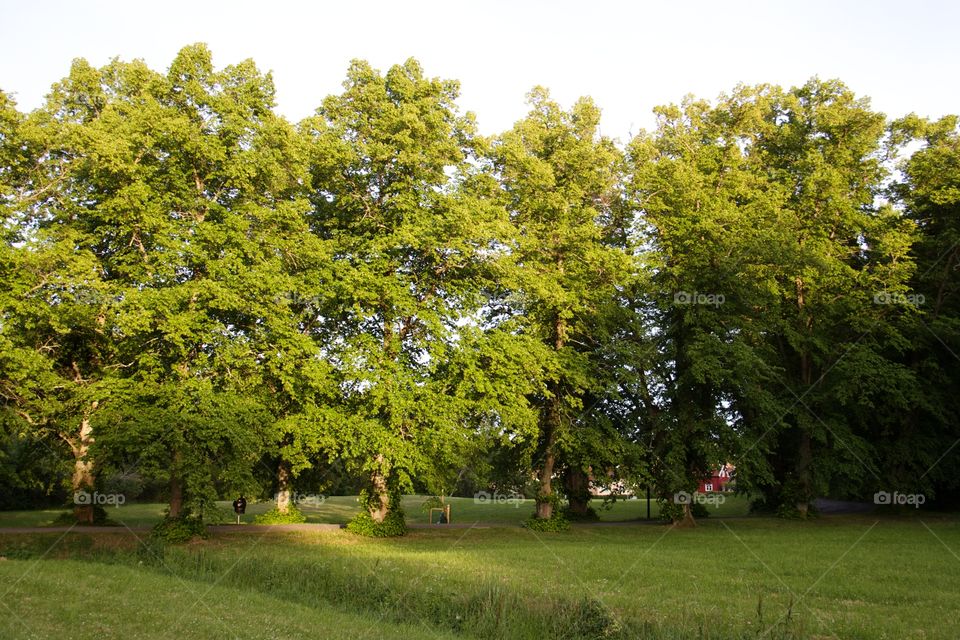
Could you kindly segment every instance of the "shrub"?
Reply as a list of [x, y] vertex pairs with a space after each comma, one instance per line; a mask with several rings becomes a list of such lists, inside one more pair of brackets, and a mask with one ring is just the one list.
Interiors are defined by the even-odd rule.
[[296, 524], [305, 523], [307, 520], [306, 516], [294, 505], [290, 505], [286, 513], [281, 512], [276, 508], [254, 517], [254, 524], [266, 524], [270, 525], [277, 524]]
[[599, 521], [599, 516], [593, 507], [588, 507], [585, 513], [580, 513], [573, 511], [568, 507], [563, 510], [564, 515], [569, 521], [574, 522], [578, 521], [585, 522], [594, 522]]
[[373, 520], [369, 512], [365, 510], [359, 513], [347, 524], [346, 528], [353, 533], [370, 537], [395, 537], [405, 535], [408, 531], [402, 510], [393, 510], [389, 511], [383, 521], [379, 523]]
[[374, 503], [374, 497], [365, 489], [360, 492], [359, 501], [362, 511], [347, 524], [346, 529], [358, 535], [378, 538], [404, 536], [408, 530], [405, 521], [404, 512], [401, 506], [401, 496], [398, 488], [392, 488], [388, 497], [389, 510], [383, 522], [376, 522], [370, 514], [370, 508]]
[[706, 518], [710, 516], [709, 510], [706, 505], [699, 502], [695, 502], [691, 504], [691, 513], [694, 518]]
[[659, 511], [659, 515], [660, 519], [669, 522], [677, 522], [683, 519], [684, 513], [684, 506], [668, 499], [658, 499]]
[[166, 518], [153, 527], [151, 537], [169, 544], [179, 544], [187, 542], [196, 536], [206, 538], [207, 534], [206, 527], [200, 518], [190, 517], [174, 518]]
[[535, 513], [530, 519], [523, 521], [522, 526], [532, 531], [545, 532], [561, 532], [569, 530], [570, 524], [563, 510], [555, 509], [550, 518], [538, 518]]
[[583, 598], [570, 610], [571, 626], [565, 636], [575, 638], [605, 638], [617, 634], [620, 630], [620, 626], [609, 610], [598, 601], [592, 598]]
[[101, 505], [93, 505], [93, 523], [77, 523], [72, 505], [70, 510], [62, 513], [53, 521], [53, 525], [62, 525], [67, 526], [75, 524], [79, 526], [100, 526], [115, 525], [116, 523], [110, 521], [106, 510]]

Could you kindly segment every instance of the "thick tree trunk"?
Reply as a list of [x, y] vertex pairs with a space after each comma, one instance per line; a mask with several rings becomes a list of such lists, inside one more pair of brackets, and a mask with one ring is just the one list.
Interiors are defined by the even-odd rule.
[[673, 521], [675, 526], [684, 528], [696, 526], [696, 521], [692, 514], [691, 504], [686, 503], [681, 506], [683, 506], [683, 514], [679, 520]]
[[553, 451], [552, 440], [552, 433], [551, 436], [551, 442], [547, 450], [541, 470], [540, 477], [540, 489], [539, 494], [545, 498], [538, 502], [536, 506], [536, 518], [549, 519], [553, 514], [553, 503], [545, 497], [552, 496], [552, 476], [554, 471], [555, 461], [555, 455]]
[[589, 480], [587, 475], [581, 468], [574, 466], [570, 466], [564, 475], [564, 480], [565, 488], [569, 503], [569, 509], [571, 513], [580, 516], [586, 516], [588, 512], [590, 496], [589, 491]]
[[[681, 316], [675, 319], [673, 330], [677, 356], [675, 362], [677, 383], [675, 404], [677, 413], [677, 427], [685, 437], [682, 446], [684, 465], [682, 471], [686, 479], [696, 478], [700, 471], [699, 457], [692, 444], [697, 435], [698, 424], [713, 413], [713, 406], [708, 401], [709, 393], [704, 384], [697, 381], [691, 373], [693, 364], [689, 350], [688, 329]], [[696, 527], [690, 503], [681, 503], [682, 510], [680, 514], [672, 516], [672, 525], [678, 527]], [[668, 493], [663, 497], [668, 500], [675, 499], [679, 488], [685, 492], [692, 487], [679, 485], [674, 478], [666, 486]]]
[[183, 486], [181, 478], [177, 475], [173, 475], [170, 480], [169, 514], [169, 518], [174, 519], [182, 517], [183, 513]]
[[277, 477], [278, 489], [276, 499], [276, 507], [278, 511], [283, 514], [287, 514], [290, 510], [292, 490], [291, 483], [289, 463], [285, 461], [281, 461], [278, 467]]
[[371, 487], [372, 491], [371, 500], [368, 507], [371, 518], [378, 523], [382, 523], [388, 514], [390, 509], [389, 500], [389, 492], [386, 477], [382, 471], [384, 460], [383, 454], [378, 454], [375, 458], [377, 465], [377, 470], [371, 474]]
[[74, 468], [72, 476], [72, 487], [74, 494], [74, 516], [77, 524], [94, 524], [94, 506], [91, 501], [95, 483], [94, 466], [93, 460], [89, 459], [89, 450], [94, 441], [90, 419], [90, 414], [98, 407], [98, 402], [94, 401], [91, 405], [90, 412], [84, 415], [80, 425], [79, 435], [76, 441], [71, 444], [74, 457]]

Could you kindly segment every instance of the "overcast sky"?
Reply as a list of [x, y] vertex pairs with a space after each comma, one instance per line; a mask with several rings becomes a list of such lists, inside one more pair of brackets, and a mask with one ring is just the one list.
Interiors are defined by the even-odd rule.
[[429, 75], [461, 80], [461, 108], [476, 112], [483, 133], [502, 131], [526, 113], [524, 94], [536, 84], [546, 85], [565, 106], [581, 95], [592, 95], [604, 112], [603, 133], [621, 138], [653, 125], [652, 106], [679, 101], [687, 93], [711, 99], [741, 82], [798, 85], [812, 76], [843, 79], [857, 94], [871, 96], [875, 108], [895, 117], [913, 111], [929, 117], [960, 112], [960, 3], [944, 1], [835, 1], [751, 2], [733, 0], [633, 2], [346, 2], [164, 2], [18, 1], [0, 0], [0, 89], [14, 94], [22, 110], [38, 107], [51, 84], [67, 74], [71, 59], [80, 56], [99, 66], [116, 55], [123, 59], [144, 58], [154, 69], [165, 70], [181, 46], [206, 41], [218, 67], [252, 57], [261, 69], [274, 71], [279, 111], [295, 122], [313, 112], [324, 96], [339, 91], [350, 58], [365, 58], [382, 70], [411, 56], [420, 60]]

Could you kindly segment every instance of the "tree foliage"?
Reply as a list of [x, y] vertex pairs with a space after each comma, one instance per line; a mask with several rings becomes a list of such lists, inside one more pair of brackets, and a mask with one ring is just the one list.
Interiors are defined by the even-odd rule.
[[[389, 536], [405, 531], [398, 495], [414, 489], [445, 496], [467, 485], [537, 489], [534, 527], [563, 528], [565, 515], [588, 518], [592, 486], [652, 487], [667, 505], [727, 461], [736, 465], [738, 485], [784, 513], [806, 515], [816, 496], [861, 497], [886, 489], [922, 491], [946, 499], [956, 496], [958, 342], [957, 215], [960, 172], [957, 119], [907, 117], [892, 123], [839, 81], [814, 79], [799, 87], [740, 86], [713, 102], [691, 98], [656, 109], [657, 127], [622, 145], [600, 134], [600, 108], [587, 97], [564, 109], [541, 87], [528, 94], [530, 113], [502, 134], [485, 138], [459, 106], [459, 83], [431, 77], [412, 59], [381, 72], [362, 61], [351, 62], [341, 93], [326, 98], [314, 115], [295, 125], [275, 113], [273, 79], [249, 60], [217, 69], [205, 45], [190, 45], [161, 74], [139, 61], [114, 60], [99, 69], [77, 59], [40, 108], [24, 114], [0, 91], [0, 480], [26, 497], [101, 488], [109, 476], [134, 474], [166, 494], [172, 522], [208, 517], [218, 496], [277, 494], [276, 520], [297, 519], [292, 488], [347, 482], [365, 490], [356, 531]], [[672, 505], [675, 519], [693, 522], [691, 509]], [[93, 509], [80, 505], [75, 516], [92, 523]]]

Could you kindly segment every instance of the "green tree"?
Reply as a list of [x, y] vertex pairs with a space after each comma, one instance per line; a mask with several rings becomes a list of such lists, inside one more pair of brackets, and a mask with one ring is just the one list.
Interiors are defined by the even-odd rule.
[[[316, 350], [308, 338], [298, 340], [285, 296], [295, 273], [317, 256], [303, 215], [308, 205], [294, 193], [305, 177], [287, 151], [297, 146], [295, 130], [273, 113], [273, 84], [249, 61], [214, 71], [209, 50], [200, 44], [183, 49], [164, 76], [139, 63], [113, 62], [99, 70], [77, 60], [68, 78], [54, 86], [47, 104], [29, 118], [40, 173], [20, 206], [19, 228], [30, 236], [18, 255], [35, 262], [59, 249], [59, 263], [49, 269], [57, 279], [46, 278], [29, 308], [16, 313], [21, 320], [40, 313], [56, 318], [70, 340], [60, 340], [53, 371], [73, 381], [75, 413], [81, 422], [79, 438], [67, 436], [87, 466], [98, 411], [104, 444], [120, 442], [109, 430], [128, 434], [124, 441], [139, 443], [142, 452], [160, 459], [146, 462], [167, 475], [171, 517], [202, 509], [214, 496], [215, 469], [234, 486], [252, 484], [251, 466], [261, 453], [261, 439], [275, 440], [278, 427], [244, 398], [263, 406], [273, 400], [261, 382], [297, 365], [276, 364], [284, 351]], [[111, 449], [101, 445], [99, 456], [109, 458]], [[199, 423], [211, 428], [202, 437]], [[117, 406], [103, 410], [112, 397]], [[88, 468], [83, 483], [93, 482]]]
[[876, 407], [908, 407], [913, 382], [909, 370], [885, 354], [904, 345], [883, 296], [904, 291], [914, 268], [909, 254], [914, 227], [889, 207], [875, 204], [885, 178], [881, 149], [886, 119], [840, 82], [813, 80], [789, 91], [772, 91], [753, 154], [758, 172], [774, 185], [781, 201], [773, 244], [779, 253], [777, 281], [780, 304], [779, 326], [770, 336], [778, 364], [783, 368], [782, 403], [789, 407], [776, 434], [776, 482], [768, 496], [782, 507], [805, 517], [812, 499], [825, 493], [846, 494], [862, 491], [865, 480], [879, 479], [874, 448], [866, 428], [877, 419]]
[[892, 123], [891, 142], [896, 149], [919, 145], [900, 165], [900, 179], [892, 185], [892, 197], [903, 207], [904, 215], [916, 225], [918, 237], [910, 252], [917, 264], [906, 291], [897, 291], [905, 303], [895, 307], [909, 343], [907, 347], [891, 354], [911, 370], [917, 379], [907, 406], [887, 411], [875, 434], [883, 443], [880, 462], [889, 485], [879, 489], [922, 492], [948, 503], [957, 499], [956, 463], [960, 407], [957, 403], [960, 374], [960, 326], [957, 321], [960, 310], [960, 283], [954, 274], [960, 259], [960, 230], [957, 213], [960, 202], [960, 136], [957, 116], [949, 116], [931, 122], [912, 115]]
[[[96, 256], [76, 222], [78, 196], [74, 180], [83, 165], [71, 147], [88, 114], [80, 104], [66, 104], [53, 94], [45, 107], [21, 119], [12, 113], [6, 99], [3, 113], [4, 178], [3, 309], [2, 335], [4, 404], [22, 423], [21, 429], [55, 451], [65, 445], [74, 462], [70, 487], [75, 492], [94, 489], [95, 471], [89, 451], [93, 441], [91, 419], [104, 399], [103, 379], [108, 376], [114, 348], [107, 330], [107, 288]], [[77, 86], [89, 81], [90, 69], [76, 62], [71, 77]], [[92, 522], [94, 510], [88, 505], [78, 505], [75, 510], [79, 521]]]
[[877, 296], [902, 290], [910, 273], [911, 228], [891, 208], [874, 206], [884, 177], [880, 152], [885, 120], [840, 83], [814, 80], [788, 92], [776, 87], [741, 87], [714, 106], [694, 100], [660, 110], [657, 135], [639, 137], [633, 144], [636, 192], [646, 220], [651, 226], [660, 319], [656, 324], [666, 367], [652, 377], [661, 392], [653, 439], [662, 499], [677, 490], [690, 491], [697, 480], [722, 461], [736, 462], [740, 486], [763, 488], [769, 503], [804, 516], [815, 495], [859, 493], [876, 469], [870, 426], [877, 406], [905, 403], [910, 393], [910, 375], [885, 353], [903, 342]]
[[630, 274], [630, 261], [622, 246], [610, 241], [610, 233], [619, 228], [624, 214], [621, 182], [623, 157], [612, 141], [598, 134], [600, 111], [590, 99], [580, 99], [568, 112], [561, 109], [544, 88], [535, 88], [528, 97], [532, 109], [527, 117], [497, 139], [492, 150], [495, 168], [502, 186], [502, 198], [517, 232], [509, 251], [513, 267], [503, 278], [519, 331], [541, 344], [547, 383], [544, 392], [530, 398], [539, 411], [539, 439], [534, 457], [540, 484], [536, 518], [550, 519], [558, 500], [553, 477], [562, 471], [564, 451], [570, 465], [571, 485], [583, 489], [585, 467], [596, 456], [588, 453], [587, 429], [581, 419], [594, 407], [583, 404], [589, 393], [593, 405], [607, 392], [595, 374], [598, 361], [591, 356], [598, 348], [598, 318], [617, 296], [617, 290]]
[[[313, 141], [313, 211], [311, 225], [317, 235], [335, 246], [333, 297], [338, 303], [313, 330], [337, 368], [344, 404], [340, 419], [334, 422], [334, 455], [344, 461], [349, 471], [369, 477], [364, 506], [374, 523], [381, 523], [398, 507], [394, 500], [415, 476], [435, 478], [435, 484], [448, 485], [439, 469], [461, 466], [476, 448], [476, 431], [483, 423], [483, 404], [500, 391], [496, 375], [477, 381], [475, 371], [518, 354], [516, 349], [490, 355], [497, 342], [477, 330], [480, 311], [500, 253], [500, 239], [510, 233], [507, 218], [487, 195], [491, 184], [471, 161], [476, 140], [472, 116], [459, 116], [455, 101], [459, 91], [457, 82], [426, 78], [417, 62], [412, 59], [382, 75], [364, 62], [351, 63], [343, 94], [327, 98], [315, 116], [301, 125]], [[502, 412], [485, 416], [490, 428], [505, 428]], [[510, 419], [523, 420], [522, 406]]]
[[653, 344], [653, 351], [639, 351], [640, 360], [633, 364], [640, 372], [629, 389], [642, 409], [639, 438], [649, 446], [649, 470], [659, 498], [675, 522], [693, 524], [690, 501], [676, 498], [694, 493], [698, 482], [718, 465], [736, 458], [743, 480], [765, 474], [763, 449], [749, 444], [757, 429], [772, 422], [772, 397], [768, 389], [775, 375], [765, 360], [764, 336], [777, 309], [773, 264], [778, 260], [764, 234], [772, 223], [779, 203], [770, 197], [766, 181], [754, 175], [749, 155], [757, 121], [757, 94], [744, 89], [714, 105], [689, 98], [680, 105], [657, 108], [658, 126], [654, 133], [641, 133], [630, 145], [632, 195], [641, 216], [637, 240], [645, 250], [643, 263], [651, 275], [646, 287], [635, 290], [632, 305], [640, 321], [632, 340]]

